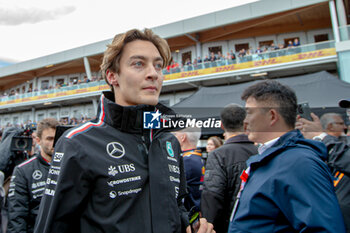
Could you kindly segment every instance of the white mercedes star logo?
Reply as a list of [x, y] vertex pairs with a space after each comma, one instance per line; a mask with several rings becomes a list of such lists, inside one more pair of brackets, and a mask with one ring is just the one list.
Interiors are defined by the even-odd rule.
[[35, 170], [32, 175], [33, 179], [38, 180], [42, 178], [42, 172], [39, 170]]
[[123, 157], [125, 153], [125, 149], [124, 149], [123, 145], [119, 144], [121, 143], [116, 142], [112, 142], [108, 144], [106, 148], [107, 153], [111, 156], [111, 157], [116, 158], [118, 159]]

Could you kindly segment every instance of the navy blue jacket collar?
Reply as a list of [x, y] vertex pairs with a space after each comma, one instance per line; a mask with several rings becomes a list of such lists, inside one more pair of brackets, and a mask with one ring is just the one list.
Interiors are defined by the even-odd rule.
[[247, 162], [247, 165], [253, 167], [258, 164], [269, 160], [278, 155], [288, 147], [295, 147], [306, 148], [311, 149], [317, 152], [321, 157], [321, 159], [325, 160], [327, 156], [327, 150], [325, 146], [322, 142], [315, 141], [313, 140], [305, 139], [299, 130], [292, 130], [282, 135], [276, 143], [261, 154], [250, 157]]

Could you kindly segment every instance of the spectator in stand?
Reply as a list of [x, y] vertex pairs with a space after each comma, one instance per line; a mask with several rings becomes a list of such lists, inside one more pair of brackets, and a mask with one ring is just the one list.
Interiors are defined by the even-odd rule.
[[194, 59], [193, 64], [193, 65], [197, 70], [198, 64], [198, 60], [196, 59]]
[[223, 142], [222, 141], [219, 137], [215, 136], [211, 136], [213, 137], [209, 137], [207, 141], [206, 149], [207, 153], [209, 153], [214, 150], [223, 145]]
[[204, 61], [205, 62], [209, 62], [210, 60], [208, 57], [208, 55], [206, 55]]
[[219, 50], [218, 53], [217, 59], [220, 60], [225, 60], [225, 58], [221, 52]]
[[258, 46], [255, 52], [257, 54], [259, 54], [263, 52], [259, 46]]
[[246, 115], [244, 108], [235, 104], [228, 104], [222, 111], [220, 116], [225, 134], [225, 141], [224, 145], [210, 152], [207, 160], [201, 204], [201, 210], [204, 217], [207, 218], [207, 221], [214, 224], [214, 230], [218, 233], [227, 233], [228, 229], [230, 216], [234, 205], [235, 200], [241, 184], [240, 176], [246, 167], [246, 160], [252, 155], [257, 154], [257, 149], [253, 142], [249, 141], [247, 136], [244, 132], [243, 122]]
[[188, 66], [192, 64], [190, 58], [187, 58], [185, 61], [185, 65], [189, 65]]
[[84, 77], [83, 83], [89, 83], [90, 81], [91, 80], [87, 78], [89, 77], [85, 76]]
[[214, 53], [215, 52], [211, 52], [210, 61], [213, 62], [217, 60], [217, 58]]
[[248, 50], [250, 54], [250, 55], [254, 54], [254, 51], [252, 47], [249, 47], [249, 50]]
[[197, 61], [198, 64], [203, 62], [202, 61], [202, 60], [200, 56], [198, 56]]
[[279, 48], [280, 47], [276, 46], [273, 42], [270, 47], [270, 51], [278, 50]]
[[293, 48], [293, 43], [291, 40], [289, 41], [288, 42], [287, 48]]
[[60, 89], [61, 87], [61, 85], [58, 81], [55, 86], [55, 89]]
[[300, 46], [300, 43], [298, 38], [295, 38], [293, 44], [294, 47]]
[[244, 48], [242, 48], [239, 52], [238, 57], [243, 58], [246, 54], [246, 52]]
[[91, 82], [97, 81], [97, 76], [93, 75], [95, 76], [92, 76], [92, 78]]
[[236, 59], [236, 55], [234, 51], [233, 53], [233, 50], [230, 51], [231, 59], [231, 60], [235, 60]]

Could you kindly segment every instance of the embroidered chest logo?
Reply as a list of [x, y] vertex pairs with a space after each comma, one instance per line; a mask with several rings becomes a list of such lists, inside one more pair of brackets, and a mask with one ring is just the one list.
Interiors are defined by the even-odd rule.
[[167, 153], [168, 153], [170, 157], [174, 157], [175, 156], [174, 151], [173, 151], [171, 142], [167, 141], [166, 142], [166, 147]]
[[42, 178], [42, 172], [39, 170], [35, 170], [32, 175], [33, 179], [38, 180]]
[[118, 174], [117, 168], [114, 166], [110, 166], [108, 169], [108, 175], [115, 176], [117, 174]]
[[114, 158], [120, 159], [121, 158], [125, 155], [125, 150], [123, 146], [123, 145], [118, 142], [112, 142], [108, 144], [107, 143], [106, 150], [108, 154], [108, 155]]

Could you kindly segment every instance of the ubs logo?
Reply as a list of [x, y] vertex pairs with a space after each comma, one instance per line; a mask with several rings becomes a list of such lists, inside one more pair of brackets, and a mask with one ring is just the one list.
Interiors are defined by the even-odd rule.
[[123, 157], [125, 153], [125, 149], [124, 149], [123, 145], [118, 142], [112, 142], [108, 144], [107, 143], [106, 150], [109, 156], [119, 159]]

